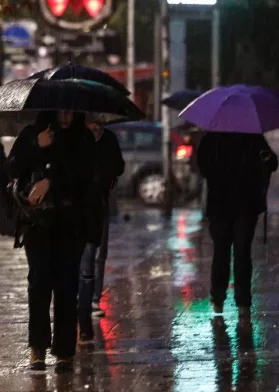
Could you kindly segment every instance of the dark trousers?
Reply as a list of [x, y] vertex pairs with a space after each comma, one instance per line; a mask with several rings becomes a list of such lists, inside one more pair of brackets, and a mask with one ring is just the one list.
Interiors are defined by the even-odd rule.
[[84, 251], [81, 259], [80, 272], [79, 295], [79, 309], [82, 310], [91, 311], [92, 300], [99, 303], [102, 295], [104, 282], [105, 265], [108, 253], [109, 229], [109, 204], [107, 203], [104, 208], [102, 237], [97, 258], [97, 247], [92, 243], [86, 243]]
[[[73, 222], [68, 222], [72, 211], [68, 211], [69, 217], [65, 220], [61, 216], [49, 228], [37, 227], [31, 228], [25, 236], [24, 240], [24, 244], [29, 265], [29, 273], [28, 277], [29, 285], [28, 291], [29, 297], [29, 346], [41, 349], [52, 347], [52, 354], [61, 357], [69, 357], [75, 354], [77, 335], [77, 300], [80, 258], [83, 250], [84, 244]], [[53, 342], [51, 342], [50, 307], [52, 296], [52, 292], [54, 301], [54, 321]]]
[[220, 305], [226, 300], [226, 292], [229, 284], [230, 272], [231, 252], [233, 247], [234, 269], [234, 277], [235, 299], [237, 306], [251, 306], [251, 286], [252, 268], [251, 249], [257, 223], [258, 215], [249, 216], [229, 217], [210, 217], [210, 232], [214, 245], [214, 253], [211, 272], [211, 299], [216, 305]]

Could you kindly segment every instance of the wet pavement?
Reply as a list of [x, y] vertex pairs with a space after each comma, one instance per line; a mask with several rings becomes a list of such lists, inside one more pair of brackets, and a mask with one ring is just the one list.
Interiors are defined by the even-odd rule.
[[54, 359], [49, 355], [47, 359], [48, 369], [43, 374], [31, 373], [28, 369], [29, 357], [26, 345], [28, 313], [27, 308], [26, 280], [27, 270], [24, 251], [13, 251], [11, 240], [0, 240], [0, 337], [1, 341], [0, 360], [0, 392], [81, 391], [118, 392], [122, 391], [145, 392], [227, 392], [231, 391], [246, 392], [279, 392], [279, 265], [278, 261], [279, 249], [279, 187], [279, 173], [273, 180], [270, 196], [271, 212], [269, 218], [269, 246], [263, 246], [263, 226], [260, 220], [254, 247], [253, 305], [251, 323], [239, 323], [233, 299], [233, 280], [231, 280], [223, 318], [214, 318], [208, 298], [210, 266], [212, 247], [206, 226], [201, 224], [202, 213], [194, 205], [187, 210], [176, 210], [170, 223], [165, 223], [158, 211], [127, 208], [132, 219], [112, 224], [109, 258], [107, 264], [105, 289], [102, 305], [107, 317], [95, 322], [95, 345], [78, 347], [74, 374], [58, 376], [54, 374]]
[[137, 392], [170, 391], [179, 392], [190, 391], [201, 392], [252, 391], [269, 392], [279, 390], [278, 360], [279, 356], [279, 301], [277, 251], [279, 216], [272, 215], [270, 219], [270, 240], [268, 250], [262, 246], [262, 228], [260, 224], [254, 249], [255, 261], [255, 270], [253, 282], [254, 299], [252, 324], [239, 324], [236, 310], [233, 301], [233, 281], [231, 283], [223, 321], [214, 317], [208, 300], [211, 245], [206, 228], [201, 228], [201, 212], [195, 208], [187, 210], [177, 210], [169, 224], [165, 224], [158, 211], [147, 210], [132, 213], [131, 220], [112, 225], [110, 254], [107, 265], [106, 286], [102, 306], [106, 313], [106, 318], [95, 322], [96, 343], [94, 347], [78, 347], [74, 375], [55, 376], [52, 356], [48, 357], [48, 370], [42, 374], [32, 374], [28, 369], [29, 358], [26, 343], [27, 328], [26, 263], [23, 251], [14, 251], [9, 240], [1, 240], [0, 277], [0, 336], [1, 340], [0, 363], [0, 392], [32, 391], [133, 391]]

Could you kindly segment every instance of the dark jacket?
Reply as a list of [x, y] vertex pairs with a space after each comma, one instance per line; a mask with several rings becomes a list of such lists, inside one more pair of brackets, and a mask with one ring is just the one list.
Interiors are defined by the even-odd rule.
[[267, 193], [272, 172], [276, 171], [278, 166], [278, 159], [262, 135], [208, 133], [203, 139], [198, 149], [197, 158], [199, 168], [202, 176], [206, 178], [208, 191], [207, 200], [207, 216], [245, 214], [259, 214], [267, 210]]
[[[89, 192], [93, 186], [92, 178], [94, 171], [94, 161], [95, 141], [90, 131], [84, 127], [84, 117], [79, 115], [75, 116], [72, 125], [69, 129], [63, 130], [59, 127], [53, 114], [40, 116], [35, 125], [25, 127], [15, 142], [7, 161], [7, 169], [11, 179], [19, 179], [21, 184], [30, 181], [31, 173], [38, 172], [42, 173], [41, 177], [47, 177], [50, 182], [50, 194], [57, 211], [63, 207], [65, 202], [70, 204], [79, 217], [84, 219], [87, 215], [88, 211], [86, 211]], [[37, 141], [39, 133], [46, 129], [49, 124], [54, 132], [54, 141], [52, 145], [46, 148], [40, 148]]]
[[100, 140], [96, 142], [96, 152], [95, 169], [95, 173], [94, 178], [96, 186], [100, 191], [103, 196], [107, 198], [113, 182], [120, 176], [123, 174], [125, 168], [125, 164], [119, 144], [116, 135], [111, 131], [107, 129], [104, 129], [104, 132]]

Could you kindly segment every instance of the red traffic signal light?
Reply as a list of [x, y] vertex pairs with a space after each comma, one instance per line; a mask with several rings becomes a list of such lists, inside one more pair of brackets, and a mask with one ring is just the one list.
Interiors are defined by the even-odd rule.
[[100, 12], [104, 6], [105, 0], [48, 0], [48, 5], [53, 15], [57, 17], [61, 17], [65, 12], [68, 7], [70, 7], [75, 15], [79, 15], [84, 8], [89, 16], [93, 18], [97, 16]]
[[84, 30], [88, 31], [99, 26], [103, 23], [108, 20], [112, 13], [114, 0], [36, 0], [39, 4], [41, 13], [43, 17], [48, 23], [64, 30], [69, 30], [73, 31]]
[[67, 8], [69, 1], [70, 0], [48, 0], [48, 4], [51, 11], [54, 16], [59, 17], [63, 15]]
[[99, 14], [101, 10], [104, 5], [104, 0], [83, 0], [83, 3], [85, 8], [90, 16], [94, 18], [95, 17]]

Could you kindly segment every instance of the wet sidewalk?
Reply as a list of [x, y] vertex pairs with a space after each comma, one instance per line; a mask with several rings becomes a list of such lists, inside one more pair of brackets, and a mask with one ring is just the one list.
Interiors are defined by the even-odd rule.
[[2, 240], [0, 246], [0, 336], [1, 340], [0, 361], [0, 392], [81, 391], [118, 392], [122, 391], [145, 392], [161, 391], [188, 392], [227, 392], [231, 391], [252, 392], [271, 392], [279, 390], [278, 360], [279, 356], [279, 273], [278, 252], [279, 216], [273, 213], [269, 220], [269, 247], [262, 246], [262, 226], [260, 222], [254, 249], [254, 272], [253, 283], [254, 301], [251, 325], [239, 325], [237, 313], [233, 301], [233, 281], [230, 285], [229, 296], [225, 306], [224, 323], [214, 321], [212, 310], [208, 300], [210, 264], [212, 248], [206, 229], [201, 227], [201, 215], [199, 210], [176, 211], [170, 224], [165, 224], [159, 213], [151, 210], [132, 213], [131, 220], [112, 225], [109, 258], [107, 265], [105, 294], [102, 305], [107, 317], [95, 323], [96, 342], [94, 347], [78, 347], [74, 375], [55, 376], [53, 357], [48, 357], [48, 370], [42, 374], [33, 374], [28, 370], [29, 354], [26, 345], [28, 315], [27, 310], [26, 276], [27, 272], [25, 257], [23, 251], [13, 251], [11, 240]]

